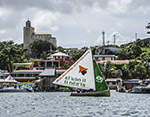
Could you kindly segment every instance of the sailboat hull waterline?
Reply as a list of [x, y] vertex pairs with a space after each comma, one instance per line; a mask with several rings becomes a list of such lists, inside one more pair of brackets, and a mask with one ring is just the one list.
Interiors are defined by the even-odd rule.
[[85, 92], [81, 93], [83, 92], [79, 93], [75, 92], [71, 93], [70, 97], [71, 96], [92, 96], [105, 97], [110, 97], [110, 91], [108, 90], [104, 90], [106, 91], [95, 91]]

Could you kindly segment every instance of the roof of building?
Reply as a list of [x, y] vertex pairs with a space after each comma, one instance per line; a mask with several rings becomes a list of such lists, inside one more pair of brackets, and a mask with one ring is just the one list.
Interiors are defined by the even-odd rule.
[[52, 56], [69, 56], [67, 54], [60, 52], [56, 53], [51, 55]]
[[[133, 60], [100, 60], [102, 61], [97, 61], [97, 63], [101, 63], [100, 64], [109, 62], [114, 63], [118, 63], [127, 64], [131, 61]], [[142, 61], [138, 60], [136, 61], [140, 62]]]
[[50, 35], [51, 37], [51, 34], [45, 33], [39, 33], [35, 32], [35, 35]]
[[5, 79], [0, 79], [0, 83], [17, 83], [17, 81], [10, 75]]
[[141, 83], [143, 81], [139, 79], [130, 79], [128, 80], [124, 80], [124, 83]]
[[117, 63], [128, 64], [130, 60], [100, 60], [102, 61], [97, 61], [97, 63], [101, 63], [100, 64], [109, 62], [113, 63]]
[[15, 70], [17, 71], [13, 71], [13, 73], [16, 72], [14, 73], [19, 72], [43, 72], [43, 70]]
[[122, 81], [122, 79], [120, 78], [107, 78], [106, 81], [118, 81], [118, 80]]
[[33, 63], [15, 63], [12, 65], [31, 65]]
[[54, 76], [55, 74], [55, 69], [51, 68], [52, 69], [45, 69], [41, 74], [40, 72], [39, 76]]
[[94, 57], [118, 57], [115, 55], [94, 55]]

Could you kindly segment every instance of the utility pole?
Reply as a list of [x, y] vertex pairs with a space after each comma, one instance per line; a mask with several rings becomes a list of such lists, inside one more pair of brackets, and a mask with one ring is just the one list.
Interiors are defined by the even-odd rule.
[[111, 41], [107, 41], [107, 45], [109, 45], [109, 42]]
[[137, 33], [135, 33], [135, 40], [137, 40]]
[[103, 47], [105, 44], [105, 32], [103, 30], [102, 34], [103, 42]]
[[116, 43], [116, 35], [114, 33], [113, 37], [114, 35], [114, 46]]

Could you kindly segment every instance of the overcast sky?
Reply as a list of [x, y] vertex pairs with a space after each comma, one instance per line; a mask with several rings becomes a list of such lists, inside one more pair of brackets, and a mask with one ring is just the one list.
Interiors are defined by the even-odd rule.
[[23, 43], [23, 27], [25, 26], [25, 22], [29, 19], [31, 22], [32, 27], [35, 27], [35, 31], [38, 32], [49, 33], [56, 37], [58, 46], [67, 47], [78, 47], [78, 48], [86, 46], [102, 45], [102, 31], [105, 31], [106, 35], [106, 42], [110, 41], [109, 44], [113, 44], [113, 35], [116, 34], [116, 44], [120, 45], [121, 44], [130, 42], [135, 40], [135, 33], [137, 33], [139, 38], [143, 39], [148, 37], [149, 35], [146, 34], [147, 30], [146, 31], [145, 27], [150, 21], [150, 0], [0, 0], [0, 41], [12, 40], [16, 43]]

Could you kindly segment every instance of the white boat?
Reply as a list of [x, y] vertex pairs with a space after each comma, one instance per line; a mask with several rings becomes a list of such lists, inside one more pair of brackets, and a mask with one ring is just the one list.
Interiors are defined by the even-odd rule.
[[25, 89], [16, 88], [12, 87], [6, 87], [1, 89], [0, 88], [0, 92], [10, 93], [9, 92], [11, 93], [16, 92], [31, 92], [29, 90]]
[[100, 70], [99, 67], [96, 62], [93, 58], [92, 54], [91, 49], [89, 49], [67, 70], [59, 77], [52, 83], [63, 86], [70, 87], [82, 90], [84, 90], [84, 92], [77, 92], [71, 93], [71, 96], [110, 96], [110, 92], [108, 87], [105, 81], [105, 79]]
[[10, 86], [6, 87], [2, 87], [0, 90], [0, 92], [32, 92], [32, 90], [28, 88], [19, 88], [17, 84], [18, 82], [10, 75], [5, 79], [0, 79], [0, 84], [6, 83], [10, 83], [8, 84], [11, 85], [13, 84], [15, 86], [11, 86], [9, 87]]

